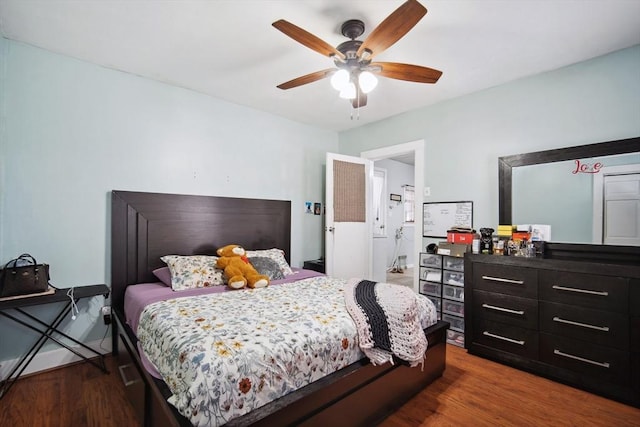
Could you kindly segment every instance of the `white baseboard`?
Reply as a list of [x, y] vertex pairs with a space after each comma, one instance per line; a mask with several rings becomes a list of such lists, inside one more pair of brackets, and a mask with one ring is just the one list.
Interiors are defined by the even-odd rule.
[[[64, 366], [82, 360], [80, 357], [64, 348], [57, 348], [49, 351], [42, 351], [38, 352], [21, 375], [27, 375]], [[110, 353], [112, 348], [112, 342], [110, 337], [106, 337], [104, 340], [100, 340], [84, 344], [100, 353], [104, 355]], [[9, 374], [19, 362], [19, 358], [0, 361], [0, 378], [6, 378]], [[70, 346], [79, 353], [86, 357], [96, 357], [96, 355], [80, 346]]]

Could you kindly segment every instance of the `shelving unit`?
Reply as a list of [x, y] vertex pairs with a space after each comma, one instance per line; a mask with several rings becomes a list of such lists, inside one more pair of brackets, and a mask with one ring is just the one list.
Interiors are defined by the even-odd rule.
[[447, 342], [462, 347], [464, 347], [464, 258], [443, 255], [443, 273], [442, 277], [443, 297], [442, 304], [443, 320], [447, 321], [451, 324], [450, 328], [447, 332]]
[[420, 273], [419, 292], [429, 298], [436, 306], [438, 316], [438, 320], [442, 320], [442, 256], [436, 254], [420, 253]]
[[464, 348], [464, 258], [436, 254], [420, 253], [420, 279], [419, 292], [429, 298], [436, 306], [438, 314], [438, 319], [448, 321], [451, 325], [447, 333], [447, 342]]

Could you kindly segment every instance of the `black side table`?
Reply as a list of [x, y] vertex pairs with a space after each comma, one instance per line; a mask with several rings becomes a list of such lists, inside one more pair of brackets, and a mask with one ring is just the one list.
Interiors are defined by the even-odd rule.
[[305, 269], [316, 271], [321, 273], [325, 273], [325, 263], [324, 259], [318, 259], [316, 260], [312, 260], [304, 261], [303, 266], [304, 270]]
[[[109, 294], [109, 289], [105, 284], [73, 287], [73, 302], [68, 293], [71, 288], [56, 289], [50, 294], [7, 299], [0, 300], [0, 315], [1, 315], [40, 334], [40, 338], [24, 355], [5, 379], [0, 382], [0, 399], [4, 396], [40, 350], [46, 341], [50, 339], [96, 367], [107, 373], [103, 355], [91, 348], [57, 329], [64, 318], [71, 310], [73, 305], [80, 299], [102, 295], [106, 298]], [[22, 310], [23, 307], [47, 304], [58, 302], [67, 302], [56, 316], [49, 324]], [[53, 335], [54, 332], [80, 346], [94, 354], [99, 358], [99, 363], [85, 356]], [[29, 323], [14, 314], [20, 314], [33, 322]]]

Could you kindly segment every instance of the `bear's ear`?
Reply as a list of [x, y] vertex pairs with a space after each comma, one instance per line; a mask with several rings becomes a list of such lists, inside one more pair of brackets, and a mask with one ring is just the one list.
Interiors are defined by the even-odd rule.
[[223, 254], [224, 246], [223, 248], [219, 248], [216, 252], [218, 256], [223, 256]]

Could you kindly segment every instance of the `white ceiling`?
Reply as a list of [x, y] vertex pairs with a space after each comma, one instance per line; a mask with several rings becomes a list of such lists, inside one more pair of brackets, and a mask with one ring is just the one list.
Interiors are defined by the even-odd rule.
[[640, 0], [420, 0], [429, 12], [406, 36], [377, 57], [378, 61], [403, 62], [440, 69], [444, 74], [436, 85], [382, 79], [365, 106], [352, 116], [350, 104], [339, 98], [327, 79], [285, 91], [277, 89], [276, 85], [302, 75], [331, 67], [332, 61], [294, 41], [270, 25], [278, 19], [288, 20], [335, 46], [346, 40], [340, 33], [340, 26], [346, 19], [362, 19], [366, 26], [363, 40], [373, 28], [402, 4], [401, 0], [93, 0], [0, 0], [0, 28], [2, 36], [107, 67], [151, 78], [326, 129], [341, 131], [417, 108], [595, 57], [640, 43]]

